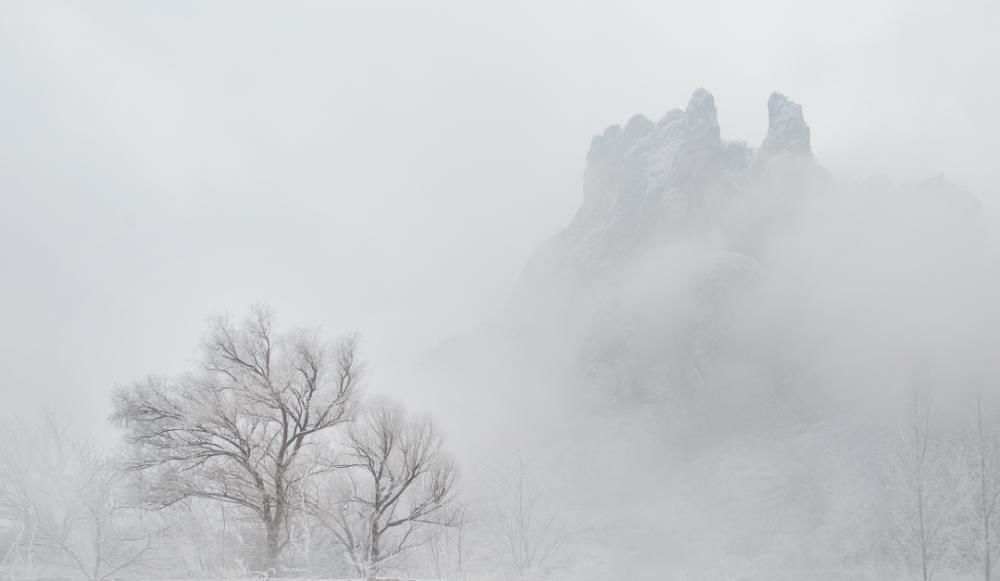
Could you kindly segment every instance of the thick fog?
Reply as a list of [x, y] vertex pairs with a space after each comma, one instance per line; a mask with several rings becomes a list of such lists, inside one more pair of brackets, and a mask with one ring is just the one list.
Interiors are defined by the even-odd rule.
[[11, 3], [0, 8], [0, 371], [0, 579], [324, 578], [543, 579], [990, 579], [1000, 575], [1000, 380], [1000, 252], [995, 135], [1000, 134], [998, 7], [991, 2], [852, 1], [822, 4], [796, 2], [411, 4], [403, 3]]

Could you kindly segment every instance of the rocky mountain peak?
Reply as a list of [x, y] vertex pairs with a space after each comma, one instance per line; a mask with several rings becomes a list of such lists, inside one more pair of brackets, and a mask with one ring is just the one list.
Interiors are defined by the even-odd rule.
[[811, 155], [810, 130], [804, 119], [802, 107], [782, 94], [773, 92], [768, 101], [768, 132], [760, 149], [761, 153], [769, 155], [785, 153], [799, 155]]
[[713, 95], [703, 88], [697, 88], [690, 98], [687, 106], [685, 110], [686, 115], [692, 119], [702, 121], [708, 125], [713, 125], [718, 128], [717, 111]]

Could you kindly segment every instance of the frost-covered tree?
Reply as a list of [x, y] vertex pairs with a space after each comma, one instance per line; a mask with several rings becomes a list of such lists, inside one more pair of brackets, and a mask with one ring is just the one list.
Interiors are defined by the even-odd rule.
[[895, 539], [905, 566], [913, 577], [921, 581], [931, 581], [945, 563], [949, 552], [948, 522], [951, 515], [954, 491], [950, 486], [948, 454], [945, 448], [945, 434], [935, 429], [931, 404], [927, 395], [913, 389], [906, 420], [901, 431], [893, 481], [893, 526]]
[[391, 567], [410, 550], [428, 541], [431, 527], [454, 525], [458, 519], [454, 501], [457, 481], [457, 470], [452, 460], [442, 449], [443, 439], [428, 417], [411, 418], [398, 406], [383, 399], [369, 404], [347, 433], [344, 455], [338, 459], [339, 470], [333, 473], [326, 488], [316, 495], [313, 507], [317, 519], [342, 547], [359, 574], [372, 575]]
[[233, 324], [226, 316], [214, 319], [205, 338], [198, 369], [175, 378], [151, 378], [115, 392], [113, 420], [124, 427], [130, 448], [129, 467], [150, 473], [150, 502], [162, 507], [189, 497], [211, 499], [241, 508], [255, 517], [262, 531], [261, 567], [272, 572], [289, 539], [289, 519], [294, 509], [293, 494], [315, 464], [318, 447], [312, 446], [321, 434], [350, 420], [362, 366], [356, 355], [356, 343], [353, 337], [334, 342], [323, 341], [315, 331], [300, 331], [278, 334], [271, 311], [257, 306], [241, 324]]
[[965, 439], [965, 448], [967, 453], [968, 479], [967, 505], [973, 528], [974, 547], [980, 571], [985, 581], [992, 580], [1000, 552], [1000, 417], [984, 403], [982, 394], [978, 394], [975, 403], [975, 412]]
[[129, 487], [122, 474], [112, 462], [102, 457], [83, 439], [49, 417], [45, 422], [35, 425], [19, 422], [5, 423], [0, 433], [4, 446], [0, 447], [0, 508], [8, 518], [17, 523], [17, 535], [4, 557], [3, 566], [25, 577], [37, 577], [43, 569], [70, 572], [91, 581], [108, 579], [143, 564], [150, 554], [155, 528], [143, 510], [131, 501]]
[[466, 524], [465, 514], [466, 510], [465, 506], [459, 505], [454, 513], [455, 521], [454, 526], [441, 527], [433, 534], [429, 536], [425, 549], [427, 559], [430, 565], [430, 571], [436, 579], [465, 579], [465, 562], [468, 557], [466, 550], [465, 530]]
[[550, 503], [545, 502], [538, 487], [530, 479], [523, 458], [518, 454], [516, 467], [506, 472], [494, 471], [493, 478], [494, 513], [490, 521], [489, 532], [494, 543], [505, 552], [502, 559], [512, 577], [520, 579], [537, 573], [549, 565], [556, 556], [564, 540], [564, 536], [556, 508]]

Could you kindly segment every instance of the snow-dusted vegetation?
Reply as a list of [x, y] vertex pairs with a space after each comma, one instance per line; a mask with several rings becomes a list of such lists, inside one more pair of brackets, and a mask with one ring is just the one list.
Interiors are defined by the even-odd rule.
[[452, 579], [601, 579], [616, 573], [722, 579], [732, 570], [750, 579], [994, 577], [1000, 546], [1000, 406], [994, 390], [999, 277], [975, 197], [939, 178], [911, 186], [840, 183], [814, 159], [801, 106], [776, 93], [768, 101], [770, 128], [760, 148], [722, 141], [713, 95], [699, 88], [687, 106], [654, 123], [639, 116], [594, 138], [588, 156], [583, 203], [568, 227], [540, 247], [493, 323], [435, 349], [412, 378], [451, 413], [452, 432], [469, 467], [461, 470], [433, 418], [407, 412], [399, 403], [363, 394], [366, 369], [353, 336], [333, 340], [313, 330], [283, 330], [267, 307], [255, 307], [244, 317], [214, 317], [189, 369], [175, 376], [149, 376], [114, 391], [110, 419], [119, 429], [122, 444], [106, 454], [88, 445], [57, 420], [5, 423], [2, 467], [4, 575], [15, 579], [72, 575], [98, 581], [126, 576], [427, 576]]
[[6, 2], [0, 15], [0, 581], [990, 581], [1000, 579], [1000, 278], [996, 150], [1000, 5], [975, 1], [845, 0], [823, 4], [784, 0], [659, 3], [158, 3]]
[[[432, 377], [451, 369], [454, 387], [485, 376], [492, 390], [507, 390], [507, 413], [529, 418], [506, 436], [534, 447], [534, 460], [549, 471], [553, 499], [573, 509], [561, 566], [583, 577], [594, 572], [592, 558], [614, 570], [651, 578], [832, 579], [991, 578], [997, 574], [997, 428], [1000, 424], [996, 361], [1000, 271], [977, 198], [940, 177], [897, 187], [881, 180], [847, 184], [823, 169], [810, 150], [810, 132], [800, 106], [778, 93], [768, 99], [769, 131], [760, 148], [722, 141], [713, 96], [699, 88], [684, 109], [672, 111], [655, 123], [638, 116], [595, 137], [588, 155], [583, 204], [567, 227], [538, 249], [501, 316], [479, 333], [441, 347], [428, 366]], [[466, 391], [450, 392], [458, 409], [470, 406]], [[476, 435], [479, 419], [471, 415], [459, 431]], [[497, 434], [479, 432], [485, 442]]]

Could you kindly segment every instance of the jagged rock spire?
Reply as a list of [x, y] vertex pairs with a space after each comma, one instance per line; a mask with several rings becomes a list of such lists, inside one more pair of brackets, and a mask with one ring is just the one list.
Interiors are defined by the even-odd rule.
[[686, 110], [686, 114], [696, 116], [717, 123], [717, 111], [713, 95], [703, 88], [698, 88], [693, 93], [689, 100]]
[[776, 92], [771, 94], [768, 103], [768, 113], [769, 119], [768, 132], [761, 147], [761, 152], [767, 154], [775, 154], [782, 153], [811, 155], [810, 136], [810, 130], [803, 117], [802, 107], [782, 94]]
[[698, 88], [692, 95], [685, 110], [685, 116], [690, 127], [689, 132], [692, 138], [697, 135], [713, 144], [721, 144], [721, 136], [714, 96], [703, 88]]

